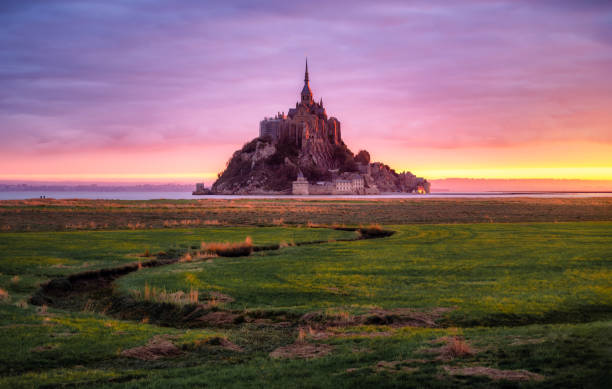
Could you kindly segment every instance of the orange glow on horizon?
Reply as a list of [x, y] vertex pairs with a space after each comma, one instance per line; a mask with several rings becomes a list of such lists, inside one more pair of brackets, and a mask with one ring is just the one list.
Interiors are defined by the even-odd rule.
[[549, 179], [612, 180], [612, 167], [530, 167], [526, 168], [518, 167], [508, 167], [506, 168], [468, 168], [446, 169], [427, 169], [421, 170], [418, 172], [428, 179], [463, 178], [488, 179]]
[[[557, 167], [515, 168], [509, 167], [507, 168], [473, 169], [468, 168], [446, 169], [431, 169], [418, 171], [418, 175], [425, 177], [429, 180], [435, 180], [451, 178], [488, 179], [531, 180], [535, 179], [548, 180], [552, 179], [563, 180], [612, 181], [612, 167]], [[217, 176], [216, 172], [191, 172], [185, 173], [141, 174], [136, 173], [130, 174], [22, 174], [0, 174], [0, 181], [63, 181], [86, 182], [99, 182], [103, 183], [122, 182], [162, 183], [169, 182], [192, 183], [204, 181], [213, 182]], [[399, 171], [410, 169], [397, 169]]]
[[[579, 141], [524, 144], [512, 147], [458, 148], [411, 147], [404, 144], [370, 136], [358, 137], [348, 131], [350, 137], [344, 141], [354, 153], [364, 148], [369, 151], [373, 161], [383, 162], [399, 172], [407, 171], [430, 180], [449, 178], [500, 179], [534, 179], [597, 180], [612, 181], [612, 144]], [[208, 145], [195, 143], [187, 145], [179, 145], [158, 151], [131, 149], [108, 149], [56, 154], [52, 153], [42, 154], [6, 153], [0, 157], [0, 181], [57, 181], [92, 182], [191, 183], [204, 182], [209, 186], [216, 178], [218, 173], [224, 169], [226, 161], [242, 144]], [[245, 136], [249, 141], [256, 134]]]

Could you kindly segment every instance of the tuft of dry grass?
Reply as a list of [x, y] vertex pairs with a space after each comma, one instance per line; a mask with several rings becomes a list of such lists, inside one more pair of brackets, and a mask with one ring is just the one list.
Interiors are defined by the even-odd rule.
[[8, 301], [10, 298], [9, 293], [5, 290], [1, 288], [0, 289], [0, 301]]
[[390, 236], [393, 232], [384, 229], [378, 224], [371, 224], [366, 227], [360, 227], [357, 231], [358, 235], [362, 238], [368, 238], [383, 237]]
[[295, 343], [300, 344], [306, 343], [306, 341], [307, 331], [302, 327], [299, 328], [299, 329], [297, 338]]
[[438, 348], [428, 349], [424, 351], [428, 353], [439, 354], [436, 358], [437, 360], [450, 361], [456, 358], [462, 358], [472, 356], [476, 353], [463, 338], [458, 336], [453, 336], [449, 337], [443, 337], [433, 342], [436, 343], [445, 343], [444, 345]]
[[199, 299], [199, 291], [196, 289], [191, 288], [188, 296], [189, 302], [193, 304], [198, 303]]
[[137, 290], [132, 290], [131, 292], [134, 297], [148, 301], [164, 303], [169, 303], [181, 305], [190, 304], [195, 304], [199, 303], [199, 290], [192, 288], [190, 288], [189, 294], [182, 291], [172, 292], [168, 292], [165, 288], [161, 289], [162, 288], [151, 287], [147, 282], [145, 284], [143, 293]]
[[293, 242], [289, 242], [281, 241], [279, 244], [279, 248], [284, 248], [288, 247], [295, 246], [295, 243]]
[[519, 381], [541, 381], [545, 379], [543, 375], [524, 370], [503, 370], [482, 366], [457, 367], [447, 366], [443, 366], [443, 368], [449, 375], [466, 376], [484, 376], [494, 380]]
[[349, 312], [345, 310], [332, 309], [328, 309], [325, 311], [325, 315], [328, 320], [336, 322], [339, 325], [349, 325], [353, 320], [353, 318]]
[[207, 303], [211, 307], [216, 307], [220, 304], [219, 303], [216, 297], [211, 295]]
[[466, 341], [461, 338], [456, 336], [452, 337], [444, 349], [444, 353], [448, 356], [452, 358], [459, 357], [464, 357], [474, 355], [474, 352]]
[[[28, 304], [26, 300], [21, 299], [15, 304], [17, 307], [25, 309], [28, 308]], [[7, 294], [8, 296], [8, 293]]]
[[244, 242], [202, 242], [201, 247], [201, 254], [210, 254], [227, 257], [247, 256], [251, 254], [253, 250], [253, 246], [252, 239], [247, 236]]

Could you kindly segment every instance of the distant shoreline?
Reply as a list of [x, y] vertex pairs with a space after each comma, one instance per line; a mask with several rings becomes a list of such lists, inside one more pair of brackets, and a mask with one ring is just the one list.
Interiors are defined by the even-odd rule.
[[440, 199], [479, 198], [524, 198], [528, 197], [541, 198], [577, 198], [600, 197], [612, 197], [612, 191], [549, 191], [467, 192], [436, 192], [428, 194], [396, 193], [385, 193], [377, 195], [293, 195], [271, 194], [247, 195], [192, 195], [191, 191], [77, 191], [0, 191], [0, 201], [39, 199], [43, 196], [48, 200], [54, 199], [113, 200], [143, 201], [150, 200], [200, 200], [267, 199], [292, 200], [290, 199], [313, 200], [350, 199], [357, 200], [395, 199], [429, 200]]

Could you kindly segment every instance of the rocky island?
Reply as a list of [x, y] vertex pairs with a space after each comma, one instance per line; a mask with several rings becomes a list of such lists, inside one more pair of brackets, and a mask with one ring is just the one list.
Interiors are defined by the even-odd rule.
[[316, 103], [309, 85], [308, 63], [306, 62], [304, 84], [299, 101], [286, 112], [278, 112], [275, 116], [261, 120], [259, 128], [259, 136], [246, 144], [234, 153], [210, 190], [205, 189], [201, 183], [194, 194], [294, 194], [298, 195], [319, 194], [377, 194], [386, 192], [429, 193], [430, 185], [426, 179], [418, 177], [409, 172], [399, 173], [383, 163], [370, 161], [370, 154], [365, 150], [361, 150], [355, 155], [342, 140], [340, 121], [334, 117], [328, 117], [322, 98]]

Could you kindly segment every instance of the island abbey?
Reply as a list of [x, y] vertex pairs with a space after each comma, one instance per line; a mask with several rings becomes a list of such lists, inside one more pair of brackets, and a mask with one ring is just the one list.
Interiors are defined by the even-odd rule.
[[328, 116], [321, 97], [318, 102], [314, 98], [309, 82], [308, 61], [306, 60], [304, 81], [299, 100], [288, 112], [278, 112], [275, 116], [264, 118], [259, 124], [259, 132], [257, 137], [244, 145], [232, 155], [225, 168], [209, 191], [200, 183], [193, 194], [294, 194], [298, 195], [373, 194], [388, 192], [429, 192], [429, 184], [425, 179], [417, 177], [409, 172], [398, 173], [387, 165], [379, 162], [371, 162], [369, 153], [365, 150], [361, 150], [355, 155], [343, 141], [341, 133], [341, 123], [337, 118]]
[[287, 114], [279, 112], [277, 115], [271, 118], [265, 118], [260, 123], [260, 129], [259, 134], [262, 138], [266, 137], [279, 142], [291, 142], [301, 148], [310, 143], [325, 142], [338, 146], [341, 142], [341, 131], [340, 122], [334, 117], [328, 117], [321, 98], [319, 102], [315, 102], [309, 84], [308, 63], [306, 59], [305, 78], [300, 101], [296, 103], [295, 108], [290, 108]]

